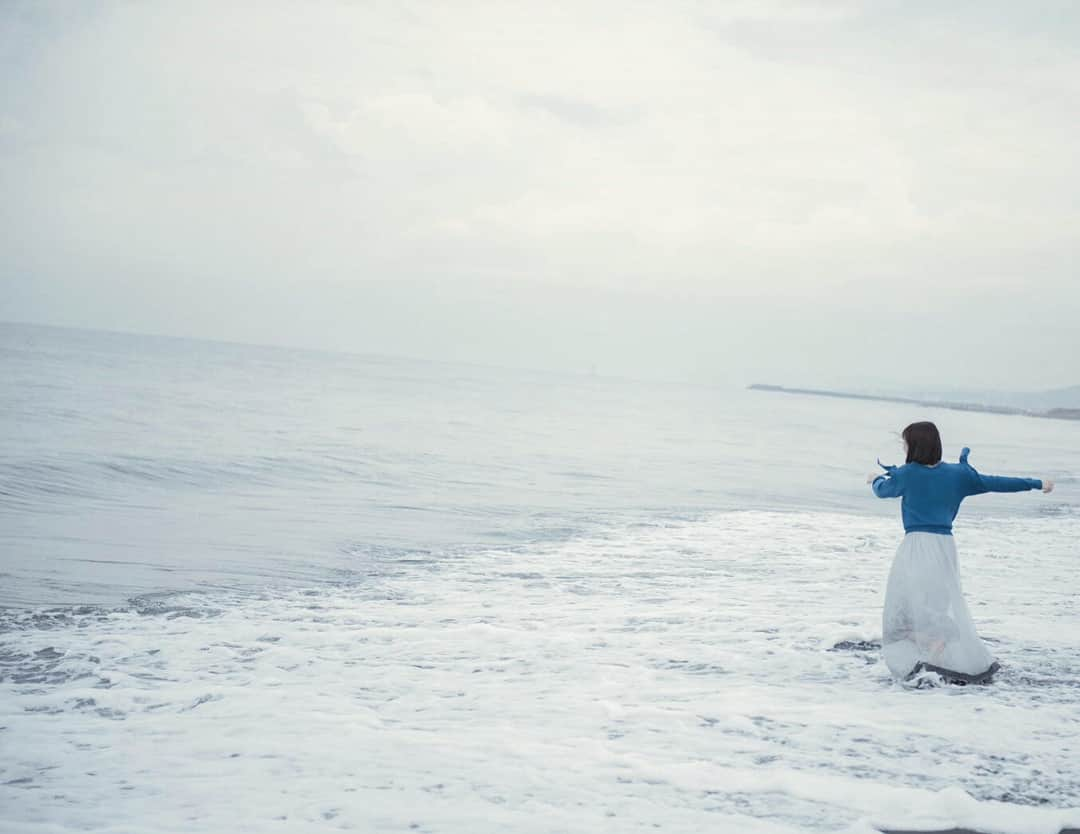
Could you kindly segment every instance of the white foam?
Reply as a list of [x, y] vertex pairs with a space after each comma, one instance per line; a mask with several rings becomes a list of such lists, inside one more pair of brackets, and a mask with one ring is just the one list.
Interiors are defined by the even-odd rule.
[[912, 691], [893, 684], [873, 649], [829, 650], [836, 642], [878, 640], [882, 589], [898, 534], [890, 521], [825, 514], [731, 513], [687, 524], [643, 527], [515, 552], [488, 551], [423, 565], [388, 564], [362, 584], [307, 593], [171, 598], [169, 613], [119, 612], [3, 634], [0, 651], [25, 655], [7, 666], [38, 677], [0, 687], [0, 830], [13, 832], [424, 831], [457, 832], [731, 831], [870, 830], [874, 827], [963, 826], [1014, 834], [1042, 834], [1080, 823], [1080, 776], [1075, 767], [1080, 731], [1080, 652], [1075, 645], [1076, 518], [983, 520], [959, 537], [961, 568], [975, 620], [1006, 668], [995, 686]]

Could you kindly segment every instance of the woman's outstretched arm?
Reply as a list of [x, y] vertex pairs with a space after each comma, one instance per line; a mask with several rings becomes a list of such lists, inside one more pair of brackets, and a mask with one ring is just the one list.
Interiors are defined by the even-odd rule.
[[960, 456], [960, 464], [966, 468], [969, 476], [968, 487], [968, 495], [976, 495], [991, 492], [1016, 492], [1039, 489], [1046, 493], [1052, 492], [1055, 483], [1048, 479], [1039, 479], [986, 475], [980, 473], [967, 461], [971, 449], [964, 447]]
[[971, 479], [969, 487], [969, 495], [976, 495], [991, 492], [1001, 493], [1026, 491], [1036, 489], [1048, 492], [1053, 489], [1053, 482], [1040, 479], [984, 475], [971, 468]]
[[884, 498], [900, 497], [903, 493], [903, 489], [902, 478], [898, 476], [895, 472], [890, 472], [888, 475], [871, 473], [867, 477], [867, 481], [871, 484], [872, 490], [877, 497]]

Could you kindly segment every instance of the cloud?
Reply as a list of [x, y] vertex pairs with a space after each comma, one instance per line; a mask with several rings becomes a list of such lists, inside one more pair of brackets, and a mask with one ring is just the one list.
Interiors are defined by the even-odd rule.
[[[297, 282], [346, 287], [354, 300], [397, 286], [421, 308], [437, 286], [446, 305], [463, 307], [477, 282], [489, 291], [517, 285], [520, 304], [538, 304], [536, 288], [591, 288], [607, 299], [640, 293], [686, 313], [703, 299], [800, 299], [806, 314], [832, 323], [885, 306], [913, 312], [916, 298], [959, 310], [973, 294], [1012, 299], [1006, 306], [1033, 311], [1049, 297], [1063, 317], [1080, 307], [1073, 271], [1080, 220], [1074, 115], [1080, 102], [1080, 16], [1067, 5], [982, 4], [976, 9], [923, 4], [777, 2], [647, 5], [601, 2], [545, 7], [529, 4], [132, 4], [107, 2], [95, 5], [7, 4], [0, 13], [0, 154], [2, 281], [113, 285], [119, 309], [109, 323], [156, 321], [143, 302], [126, 304], [119, 287], [180, 281], [195, 302], [173, 327], [224, 336], [241, 312], [207, 302], [260, 286], [275, 298]], [[0, 316], [53, 318], [55, 293], [24, 285], [0, 304]], [[696, 337], [663, 353], [676, 374], [698, 365]], [[472, 358], [503, 354], [512, 333], [476, 342]], [[987, 368], [987, 376], [1021, 377], [1020, 364]], [[322, 325], [293, 337], [310, 343], [330, 338]], [[277, 333], [279, 316], [263, 309], [264, 337]], [[645, 353], [626, 348], [627, 371], [646, 362]], [[1054, 336], [1057, 350], [1080, 350], [1076, 337]], [[782, 358], [787, 344], [762, 347]]]

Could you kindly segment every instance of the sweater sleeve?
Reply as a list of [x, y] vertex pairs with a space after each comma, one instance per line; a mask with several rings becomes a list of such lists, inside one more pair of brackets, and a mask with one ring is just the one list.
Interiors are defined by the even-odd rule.
[[971, 468], [969, 475], [968, 495], [977, 495], [992, 492], [1002, 493], [1028, 491], [1034, 489], [1042, 489], [1043, 485], [1042, 481], [1038, 479], [989, 475], [984, 475]]
[[880, 498], [887, 498], [900, 497], [903, 493], [903, 487], [902, 478], [895, 471], [887, 475], [881, 475], [874, 479], [872, 483], [872, 489], [875, 495]]
[[1001, 493], [1027, 491], [1033, 489], [1042, 489], [1044, 483], [1038, 479], [986, 475], [982, 475], [967, 461], [971, 450], [964, 446], [960, 456], [960, 463], [966, 470], [967, 475], [966, 494], [970, 496], [994, 492]]

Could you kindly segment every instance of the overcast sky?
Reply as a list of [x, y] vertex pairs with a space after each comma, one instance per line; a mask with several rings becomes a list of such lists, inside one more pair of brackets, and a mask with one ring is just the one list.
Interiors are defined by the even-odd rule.
[[1073, 2], [798, 2], [632, 3], [185, 2], [0, 3], [0, 319], [701, 381], [1041, 388], [1080, 383], [1080, 7]]

